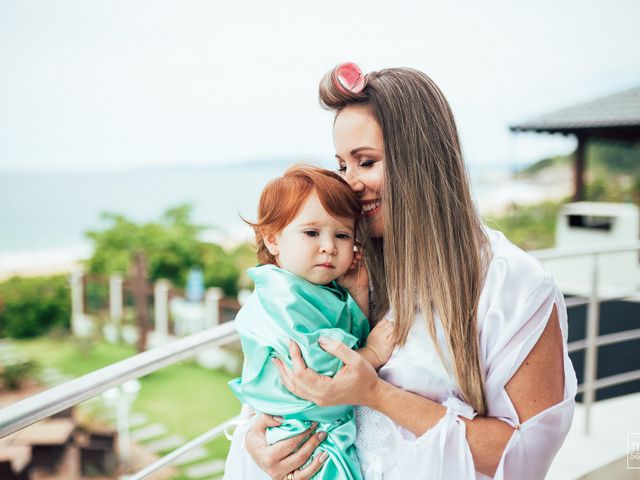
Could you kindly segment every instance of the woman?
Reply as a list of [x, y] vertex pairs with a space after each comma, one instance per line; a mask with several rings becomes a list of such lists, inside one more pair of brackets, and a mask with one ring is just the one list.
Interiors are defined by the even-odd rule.
[[[378, 373], [343, 344], [326, 339], [320, 345], [345, 363], [333, 379], [307, 369], [297, 344], [291, 346], [292, 369], [277, 361], [283, 382], [292, 393], [320, 405], [357, 404], [357, 448], [365, 479], [442, 478], [446, 479], [497, 478], [542, 479], [569, 429], [573, 415], [577, 381], [567, 351], [567, 316], [562, 294], [540, 264], [509, 242], [503, 235], [482, 226], [473, 203], [453, 117], [446, 99], [429, 77], [412, 69], [388, 69], [363, 76], [354, 64], [343, 64], [326, 75], [320, 86], [321, 104], [335, 111], [334, 140], [339, 170], [360, 198], [370, 231], [364, 253], [377, 312], [371, 321], [394, 320], [395, 353]], [[278, 420], [261, 414], [246, 435], [246, 448], [257, 464], [273, 479], [308, 480], [321, 466], [318, 461], [304, 464], [321, 439], [311, 431], [270, 447], [264, 440], [265, 427], [278, 424]]]

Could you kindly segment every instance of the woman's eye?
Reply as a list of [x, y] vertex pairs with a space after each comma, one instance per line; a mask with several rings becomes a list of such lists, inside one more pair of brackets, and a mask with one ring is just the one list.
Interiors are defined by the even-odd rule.
[[344, 173], [346, 170], [346, 165], [339, 165], [337, 169], [337, 172], [342, 173]]
[[316, 231], [304, 231], [304, 234], [307, 236], [312, 237], [316, 237], [320, 234]]
[[361, 167], [369, 167], [376, 163], [375, 162], [374, 160], [364, 160], [358, 165]]

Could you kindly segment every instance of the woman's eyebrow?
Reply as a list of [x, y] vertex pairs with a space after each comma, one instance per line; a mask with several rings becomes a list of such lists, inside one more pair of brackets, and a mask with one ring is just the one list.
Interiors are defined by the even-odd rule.
[[[361, 151], [366, 150], [370, 150], [378, 152], [379, 151], [377, 148], [366, 146], [362, 146], [354, 149], [349, 152], [351, 156], [355, 156], [357, 154]], [[335, 157], [340, 160], [344, 160], [340, 157], [340, 155], [336, 153]]]
[[379, 151], [376, 148], [367, 146], [361, 146], [350, 151], [350, 154], [353, 156], [357, 154], [359, 152], [363, 150], [368, 150]]

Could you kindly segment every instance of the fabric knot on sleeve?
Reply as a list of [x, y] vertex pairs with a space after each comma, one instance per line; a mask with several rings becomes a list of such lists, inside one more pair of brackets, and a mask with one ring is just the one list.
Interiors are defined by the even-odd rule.
[[465, 403], [457, 397], [452, 396], [443, 402], [443, 406], [447, 408], [447, 414], [459, 416], [472, 420], [477, 414], [471, 406]]

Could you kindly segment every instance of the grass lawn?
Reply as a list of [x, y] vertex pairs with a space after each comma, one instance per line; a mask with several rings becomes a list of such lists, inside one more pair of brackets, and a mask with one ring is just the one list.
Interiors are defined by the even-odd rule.
[[536, 205], [524, 206], [513, 206], [501, 216], [485, 216], [484, 223], [489, 227], [501, 231], [514, 243], [525, 250], [553, 248], [555, 241], [556, 218], [563, 202], [548, 201]]
[[[192, 362], [181, 362], [148, 375], [140, 379], [142, 387], [133, 407], [134, 411], [146, 414], [151, 423], [159, 422], [165, 425], [170, 434], [181, 434], [191, 439], [238, 413], [240, 405], [225, 383], [233, 377], [225, 372], [207, 370]], [[99, 342], [88, 348], [71, 339], [57, 340], [41, 337], [36, 339], [14, 341], [14, 345], [26, 355], [39, 362], [42, 367], [54, 367], [67, 374], [74, 376], [82, 375], [133, 355], [135, 351], [132, 347]], [[224, 458], [228, 451], [229, 441], [223, 437], [210, 442], [206, 446], [211, 458]]]

